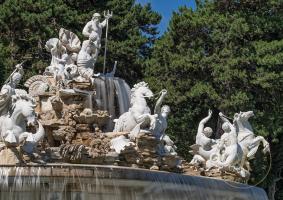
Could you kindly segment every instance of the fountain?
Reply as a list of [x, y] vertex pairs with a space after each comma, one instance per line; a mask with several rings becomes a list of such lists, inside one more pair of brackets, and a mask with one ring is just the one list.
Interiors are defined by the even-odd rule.
[[[233, 125], [224, 114], [218, 113], [224, 123], [222, 127], [225, 133], [217, 140], [210, 138], [212, 130], [208, 127], [204, 129], [204, 124], [210, 119], [211, 113], [200, 122], [195, 145], [191, 145], [193, 157], [191, 162], [184, 161], [177, 153], [175, 144], [166, 133], [167, 123], [167, 117], [170, 112], [170, 107], [162, 104], [168, 92], [164, 89], [155, 95], [151, 90], [146, 82], [137, 83], [131, 89], [123, 79], [115, 77], [116, 63], [112, 72], [105, 74], [94, 74], [95, 65], [101, 46], [101, 38], [102, 28], [108, 25], [108, 21], [113, 15], [108, 12], [105, 16], [105, 20], [100, 23], [100, 14], [95, 13], [91, 21], [87, 23], [83, 30], [83, 35], [88, 38], [82, 42], [73, 32], [61, 28], [58, 38], [52, 38], [46, 42], [46, 49], [51, 53], [52, 59], [50, 66], [46, 67], [44, 74], [30, 77], [25, 84], [29, 91], [15, 89], [24, 72], [22, 64], [17, 65], [15, 70], [8, 79], [2, 88], [0, 96], [0, 128], [1, 132], [0, 147], [0, 199], [77, 199], [138, 199], [229, 199], [237, 200], [252, 199], [263, 200], [268, 199], [263, 189], [244, 184], [249, 178], [250, 171], [249, 160], [252, 159], [260, 144], [263, 143], [265, 153], [269, 151], [269, 144], [261, 137], [255, 136], [248, 120], [254, 114], [250, 112], [242, 112], [235, 114]], [[158, 97], [153, 113], [147, 105], [147, 98]]]

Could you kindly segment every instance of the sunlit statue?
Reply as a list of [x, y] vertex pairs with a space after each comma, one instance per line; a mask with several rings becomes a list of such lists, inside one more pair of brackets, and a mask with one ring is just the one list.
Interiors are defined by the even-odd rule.
[[16, 87], [20, 81], [24, 73], [23, 69], [21, 64], [17, 64], [16, 67], [16, 68], [12, 74], [9, 77], [5, 84], [2, 86], [0, 96], [0, 116], [6, 115], [11, 107], [12, 101], [12, 95], [15, 95], [16, 93], [15, 91]]
[[97, 58], [100, 46], [99, 46], [97, 38], [97, 35], [93, 34], [91, 34], [88, 40], [83, 41], [82, 47], [78, 55], [77, 62], [79, 72], [82, 77], [88, 79], [92, 77], [95, 63]]
[[193, 144], [191, 147], [196, 153], [194, 153], [195, 155], [190, 163], [196, 165], [201, 163], [203, 164], [209, 159], [211, 154], [214, 152], [215, 152], [215, 148], [213, 148], [216, 143], [214, 139], [210, 138], [213, 132], [211, 128], [209, 127], [205, 127], [205, 124], [208, 122], [212, 115], [212, 111], [210, 110], [209, 109], [208, 116], [201, 120], [199, 124], [196, 138], [196, 142], [194, 146]]
[[[19, 83], [24, 72], [21, 64], [17, 64], [15, 70], [8, 79], [6, 84], [2, 87], [0, 97], [0, 133], [1, 137], [0, 142], [0, 147], [6, 146], [12, 148], [22, 145], [22, 150], [29, 154], [32, 154], [38, 142], [43, 139], [45, 133], [43, 127], [37, 119], [35, 111], [36, 103], [34, 99], [23, 90], [16, 89], [17, 84]], [[26, 126], [35, 126], [38, 125], [38, 129], [35, 134], [26, 131]]]
[[161, 92], [161, 94], [157, 102], [156, 103], [154, 110], [154, 114], [157, 115], [156, 122], [154, 126], [153, 133], [155, 136], [155, 137], [159, 138], [163, 135], [165, 134], [165, 130], [167, 129], [167, 117], [170, 112], [170, 107], [166, 105], [162, 105], [164, 99], [167, 94], [167, 90], [163, 89]]
[[221, 135], [220, 141], [219, 139], [216, 152], [212, 154], [206, 164], [206, 169], [209, 169], [213, 167], [224, 169], [236, 172], [242, 176], [243, 177], [249, 177], [250, 173], [245, 169], [243, 167], [243, 152], [238, 142], [237, 137], [236, 128], [220, 111], [219, 115], [223, 122], [222, 126], [222, 130], [225, 132]]
[[87, 23], [83, 29], [82, 33], [83, 33], [84, 36], [88, 38], [92, 35], [94, 35], [91, 37], [96, 37], [97, 43], [100, 49], [101, 43], [102, 29], [106, 26], [107, 22], [112, 16], [112, 14], [107, 13], [105, 16], [105, 20], [101, 22], [100, 23], [101, 15], [98, 13], [94, 13], [92, 17], [92, 20], [88, 22]]
[[141, 130], [139, 129], [152, 129], [155, 124], [156, 119], [156, 115], [151, 115], [151, 113], [150, 109], [147, 104], [146, 99], [147, 98], [152, 98], [153, 94], [151, 90], [149, 89], [148, 84], [144, 82], [140, 82], [140, 83], [135, 84], [133, 88], [131, 90], [131, 106], [129, 109], [129, 111], [121, 115], [117, 121], [116, 119], [115, 127], [113, 132], [124, 132], [126, 131], [134, 133], [131, 135], [133, 136]]
[[196, 144], [191, 146], [194, 156], [190, 164], [196, 166], [202, 166], [205, 170], [210, 170], [214, 168], [221, 170], [232, 172], [244, 178], [248, 179], [250, 175], [251, 168], [249, 162], [254, 156], [257, 151], [261, 142], [263, 145], [263, 153], [266, 153], [270, 151], [269, 147], [269, 143], [261, 136], [255, 136], [251, 125], [248, 121], [250, 117], [254, 116], [253, 111], [242, 112], [234, 114], [233, 125], [224, 114], [220, 112], [219, 116], [223, 123], [222, 126], [223, 133], [220, 139], [216, 140], [211, 139], [210, 136], [212, 132], [210, 128], [204, 128], [204, 124], [211, 118], [211, 111], [209, 111], [209, 115], [200, 122], [196, 139]]

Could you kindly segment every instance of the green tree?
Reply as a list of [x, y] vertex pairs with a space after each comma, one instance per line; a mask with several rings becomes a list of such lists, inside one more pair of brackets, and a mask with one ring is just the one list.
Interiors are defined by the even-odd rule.
[[[248, 1], [224, 0], [216, 1], [198, 1], [198, 6], [195, 11], [184, 7], [180, 8], [179, 12], [174, 13], [167, 32], [155, 45], [152, 56], [145, 64], [145, 76], [151, 87], [156, 91], [167, 88], [169, 92], [167, 103], [172, 107], [172, 113], [169, 123], [168, 133], [175, 139], [179, 148], [179, 153], [190, 160], [189, 146], [194, 143], [198, 122], [206, 115], [209, 108], [213, 109], [215, 115], [210, 124], [218, 136], [219, 125], [217, 114], [221, 111], [232, 118], [235, 112], [253, 110], [256, 116], [251, 121], [256, 134], [264, 136], [271, 142], [272, 156], [278, 155], [280, 150], [275, 147], [282, 144], [282, 124], [283, 108], [282, 104], [283, 62], [283, 1], [263, 0]], [[262, 186], [268, 189], [268, 185], [282, 183], [279, 171], [283, 168], [282, 161], [274, 161], [272, 169], [268, 178]], [[253, 183], [257, 183], [266, 171], [268, 167], [258, 167], [254, 172]], [[275, 194], [270, 190], [269, 194], [272, 198]], [[277, 160], [282, 160], [282, 154]], [[269, 164], [267, 159], [265, 164]]]
[[[159, 22], [161, 18], [159, 14], [151, 10], [150, 4], [143, 6], [136, 4], [134, 0], [123, 0], [125, 1], [113, 0], [108, 1], [100, 0], [95, 1], [83, 0], [80, 1], [72, 0], [65, 1], [61, 0], [7, 0], [0, 4], [0, 63], [1, 75], [0, 82], [2, 83], [12, 70], [15, 64], [26, 60], [25, 66], [29, 69], [26, 72], [26, 78], [36, 73], [42, 73], [50, 63], [51, 55], [44, 48], [46, 42], [49, 38], [58, 37], [59, 29], [63, 27], [75, 33], [83, 40], [81, 32], [84, 26], [91, 18], [94, 12], [98, 12], [102, 14], [104, 10], [109, 10], [113, 11], [113, 17], [109, 22], [109, 33], [107, 65], [107, 70], [111, 71], [115, 60], [118, 60], [118, 67], [117, 74], [132, 83], [141, 78], [142, 67], [141, 62], [149, 56], [151, 47], [156, 37], [157, 31], [156, 26]], [[104, 50], [102, 48], [96, 67], [97, 72], [102, 72]], [[104, 40], [101, 45], [104, 49]]]

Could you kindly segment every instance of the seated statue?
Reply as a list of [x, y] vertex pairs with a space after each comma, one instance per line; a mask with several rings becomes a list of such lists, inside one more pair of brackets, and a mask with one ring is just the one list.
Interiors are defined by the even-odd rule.
[[205, 125], [211, 117], [212, 116], [212, 112], [213, 111], [209, 110], [208, 116], [200, 121], [196, 138], [196, 144], [191, 146], [195, 155], [190, 163], [194, 165], [204, 164], [205, 161], [209, 159], [211, 154], [215, 151], [215, 146], [216, 142], [215, 140], [210, 138], [213, 132], [211, 128], [209, 127], [204, 127]]

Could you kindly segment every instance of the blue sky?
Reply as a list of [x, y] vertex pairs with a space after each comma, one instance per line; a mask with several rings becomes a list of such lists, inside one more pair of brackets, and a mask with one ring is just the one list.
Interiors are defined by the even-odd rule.
[[136, 0], [136, 2], [141, 4], [142, 5], [147, 4], [145, 3], [150, 3], [152, 7], [152, 9], [158, 12], [162, 15], [162, 19], [159, 25], [159, 28], [160, 34], [163, 34], [166, 30], [170, 20], [173, 11], [177, 11], [180, 6], [185, 6], [194, 8], [196, 7], [195, 2], [194, 0]]

